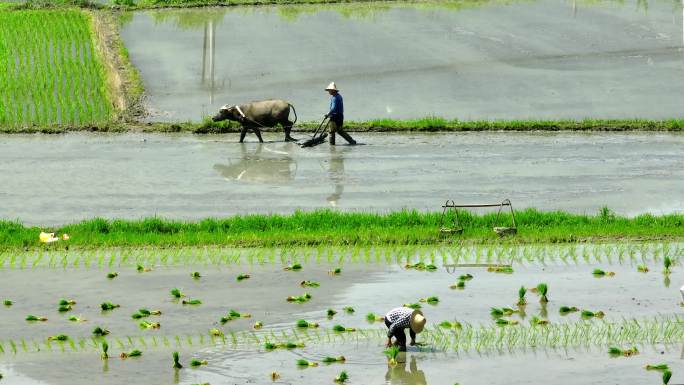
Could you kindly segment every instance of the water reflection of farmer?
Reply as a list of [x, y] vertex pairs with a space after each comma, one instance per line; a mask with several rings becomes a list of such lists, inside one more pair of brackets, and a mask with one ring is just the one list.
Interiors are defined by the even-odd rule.
[[330, 102], [330, 107], [329, 111], [325, 116], [330, 118], [329, 126], [330, 128], [330, 144], [335, 146], [335, 135], [336, 133], [343, 137], [350, 145], [355, 145], [356, 141], [343, 129], [344, 115], [343, 99], [338, 90], [335, 83], [331, 82], [325, 90], [331, 95]]
[[385, 325], [388, 327], [386, 348], [392, 346], [392, 338], [394, 337], [396, 341], [395, 345], [398, 346], [400, 351], [406, 351], [406, 335], [404, 329], [408, 328], [411, 339], [411, 346], [415, 345], [416, 334], [422, 332], [426, 323], [426, 320], [421, 311], [417, 309], [413, 309], [405, 307], [399, 307], [389, 311], [384, 318]]
[[394, 385], [425, 385], [427, 384], [424, 372], [417, 368], [416, 358], [412, 355], [410, 366], [409, 365], [410, 371], [406, 371], [406, 364], [405, 360], [399, 361], [397, 365], [388, 367], [388, 369], [385, 378], [388, 383]]
[[326, 198], [331, 207], [336, 207], [344, 191], [345, 172], [343, 151], [339, 151], [336, 147], [331, 147], [329, 170], [329, 175], [330, 179], [334, 185], [334, 192]]

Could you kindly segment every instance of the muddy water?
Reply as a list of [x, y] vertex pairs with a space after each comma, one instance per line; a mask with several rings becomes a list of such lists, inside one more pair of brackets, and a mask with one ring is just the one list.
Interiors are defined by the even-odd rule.
[[[0, 142], [0, 217], [18, 219], [29, 224], [57, 224], [95, 217], [137, 218], [155, 215], [190, 219], [227, 216], [238, 213], [271, 212], [288, 213], [298, 209], [331, 208], [380, 211], [407, 208], [435, 211], [448, 198], [465, 203], [488, 203], [510, 198], [516, 208], [535, 207], [542, 209], [594, 213], [604, 204], [622, 214], [681, 212], [684, 208], [681, 193], [684, 189], [683, 152], [684, 136], [663, 134], [538, 134], [477, 133], [473, 134], [358, 134], [356, 139], [369, 145], [331, 147], [326, 144], [310, 149], [280, 142], [237, 144], [237, 135], [213, 136], [131, 134], [117, 135], [4, 136]], [[282, 140], [281, 135], [267, 135], [267, 140]]]
[[503, 2], [471, 2], [469, 7], [386, 5], [341, 6], [200, 10], [171, 10], [140, 12], [128, 16], [122, 34], [134, 64], [140, 69], [150, 98], [151, 120], [196, 120], [217, 110], [219, 106], [272, 97], [285, 98], [297, 106], [300, 119], [317, 120], [326, 112], [328, 97], [321, 89], [334, 79], [345, 97], [346, 118], [357, 120], [373, 118], [413, 118], [434, 115], [467, 120], [549, 118], [662, 118], [681, 117], [681, 90], [684, 85], [682, 5], [677, 1], [593, 2], [542, 0]]

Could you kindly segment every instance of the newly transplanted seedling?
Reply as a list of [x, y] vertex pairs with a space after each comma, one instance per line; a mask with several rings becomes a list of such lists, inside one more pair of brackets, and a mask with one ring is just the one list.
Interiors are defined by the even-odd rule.
[[450, 289], [464, 289], [466, 285], [465, 286], [465, 281], [461, 280], [460, 280], [455, 284], [450, 285]]
[[561, 306], [559, 309], [559, 313], [562, 315], [566, 315], [570, 313], [579, 311], [579, 309], [578, 308], [573, 306], [571, 307], [565, 306]]
[[3, 302], [4, 306], [9, 307], [11, 307], [13, 305], [13, 301], [9, 300], [4, 300]]
[[286, 266], [284, 269], [286, 271], [298, 271], [302, 269], [302, 265], [298, 263], [297, 263]]
[[111, 302], [104, 302], [100, 304], [102, 311], [107, 311], [112, 310], [116, 308], [118, 308], [121, 306], [118, 304], [114, 304]]
[[646, 370], [653, 371], [662, 371], [669, 370], [669, 366], [667, 364], [661, 363], [663, 364], [646, 365], [645, 368]]
[[437, 270], [437, 266], [433, 264], [426, 264], [423, 262], [419, 262], [414, 264], [408, 264], [408, 262], [405, 266], [406, 269], [425, 270], [429, 271], [433, 271]]
[[67, 335], [63, 334], [59, 334], [59, 335], [50, 336], [47, 338], [49, 342], [50, 341], [61, 341], [61, 342], [69, 340], [69, 338]]
[[67, 312], [72, 310], [72, 306], [70, 305], [60, 305], [58, 309], [58, 312]]
[[146, 272], [148, 272], [152, 270], [152, 269], [148, 267], [147, 267], [142, 266], [144, 265], [138, 264], [136, 268], [137, 272], [141, 273]]
[[375, 313], [369, 312], [366, 316], [366, 320], [369, 322], [384, 321], [384, 317], [376, 315]]
[[664, 372], [663, 370], [662, 377], [663, 385], [668, 385], [672, 375], [672, 372], [669, 370], [665, 370]]
[[542, 319], [536, 316], [534, 316], [530, 319], [530, 323], [532, 326], [543, 325], [541, 326], [549, 324], [549, 321], [546, 319]]
[[318, 328], [319, 326], [319, 324], [317, 323], [309, 322], [305, 320], [301, 319], [296, 322], [296, 326], [300, 328]]
[[307, 302], [313, 297], [308, 293], [304, 293], [303, 295], [297, 296], [290, 296], [286, 298], [286, 301], [289, 302], [302, 303]]
[[150, 322], [146, 320], [144, 320], [139, 323], [140, 328], [145, 329], [159, 329], [161, 325], [160, 326], [160, 322]]
[[354, 328], [349, 328], [338, 324], [333, 326], [333, 331], [338, 332], [353, 332], [357, 330]]
[[74, 300], [60, 299], [59, 303], [57, 304], [60, 306], [71, 306], [76, 305], [76, 301]]
[[509, 308], [503, 307], [505, 308], [496, 308], [492, 307], [490, 310], [490, 315], [495, 318], [500, 318], [506, 316], [510, 316], [516, 313], [519, 313], [519, 310], [517, 310]]
[[314, 281], [305, 280], [300, 283], [300, 286], [305, 287], [319, 287], [321, 283]]
[[343, 270], [339, 267], [329, 271], [328, 274], [333, 276], [340, 275], [342, 271]]
[[499, 273], [508, 274], [512, 274], [514, 271], [512, 267], [510, 266], [491, 266], [486, 270], [489, 272]]
[[342, 363], [346, 362], [346, 358], [343, 356], [334, 357], [330, 356], [327, 356], [321, 360], [323, 361], [321, 362], [330, 364], [331, 363]]
[[121, 359], [126, 359], [130, 357], [138, 357], [142, 356], [142, 351], [135, 349], [128, 353], [124, 352], [121, 353], [120, 356]]
[[175, 288], [171, 290], [170, 293], [174, 298], [178, 298], [185, 297], [185, 296], [181, 291], [180, 289], [176, 288]]
[[439, 298], [436, 296], [429, 296], [431, 297], [423, 298], [419, 299], [419, 303], [420, 302], [426, 303], [434, 305], [438, 303], [439, 302]]
[[119, 276], [118, 272], [111, 272], [107, 274], [107, 278], [109, 279], [113, 279]]
[[581, 312], [581, 316], [586, 319], [591, 318], [597, 318], [602, 319], [605, 315], [606, 314], [602, 311], [596, 311], [596, 312], [589, 310], [582, 310]]
[[638, 354], [639, 352], [635, 345], [634, 347], [627, 349], [623, 349], [625, 350], [615, 347], [610, 347], [608, 351], [608, 353], [612, 356], [620, 356], [629, 357]]
[[501, 318], [499, 318], [495, 320], [496, 324], [501, 326], [512, 325], [518, 325], [518, 321], [516, 320], [508, 320]]
[[297, 366], [302, 367], [314, 367], [318, 366], [318, 363], [314, 362], [312, 362], [302, 359], [300, 359], [296, 361]]
[[103, 359], [107, 359], [109, 358], [108, 354], [109, 346], [107, 342], [106, 341], [102, 341], [101, 347], [102, 351], [101, 358]]
[[333, 309], [329, 308], [328, 310], [327, 308], [326, 314], [329, 319], [332, 319], [337, 313], [338, 312]]
[[548, 301], [548, 296], [547, 298], [548, 290], [548, 285], [545, 283], [541, 283], [537, 285], [537, 291], [540, 296], [540, 302], [543, 303], [547, 303]]
[[183, 367], [180, 363], [179, 357], [179, 353], [176, 351], [175, 350], [172, 354], [173, 360], [174, 361], [173, 368], [178, 369], [184, 368]]
[[413, 309], [419, 309], [423, 307], [418, 303], [411, 303], [409, 304], [403, 304], [403, 307], [405, 307]]
[[153, 315], [157, 316], [162, 314], [163, 313], [159, 310], [154, 310], [150, 311], [150, 310], [145, 308], [141, 308], [138, 312], [134, 313], [131, 317], [134, 319], [138, 319], [146, 317]]
[[615, 272], [606, 271], [599, 269], [594, 269], [592, 273], [595, 277], [610, 277], [615, 276]]
[[338, 376], [337, 375], [333, 381], [337, 383], [345, 383], [348, 379], [349, 377], [346, 371], [342, 371]]
[[388, 364], [389, 366], [393, 366], [397, 365], [397, 357], [400, 351], [399, 347], [394, 345], [385, 350], [384, 353], [387, 356], [388, 360]]
[[251, 314], [249, 313], [240, 313], [232, 309], [230, 309], [227, 315], [221, 318], [220, 321], [223, 324], [227, 323], [227, 322], [237, 318], [251, 318]]
[[238, 275], [237, 278], [236, 278], [238, 282], [243, 281], [243, 280], [251, 278], [251, 275], [247, 274], [242, 274]]
[[461, 275], [458, 278], [459, 281], [468, 281], [473, 279], [473, 277], [472, 275], [468, 273], [469, 274]]
[[649, 272], [649, 268], [644, 264], [641, 264], [637, 266], [637, 271], [640, 272], [645, 273]]
[[99, 337], [105, 336], [110, 334], [110, 331], [101, 327], [98, 326], [93, 329], [92, 334]]
[[669, 256], [665, 256], [663, 260], [664, 268], [663, 274], [669, 274], [671, 273], [671, 269], [669, 268], [673, 265], [673, 261]]
[[351, 314], [352, 314], [356, 311], [355, 310], [353, 307], [349, 307], [348, 305], [348, 307], [344, 307], [343, 309], [346, 313]]
[[444, 321], [439, 324], [440, 327], [448, 329], [462, 329], [462, 325], [460, 322], [456, 321], [450, 322], [452, 321]]
[[44, 317], [40, 317], [33, 315], [29, 315], [26, 317], [26, 321], [39, 321], [44, 322], [48, 320], [48, 318]]
[[201, 274], [199, 272], [195, 271], [190, 274], [193, 279], [199, 279], [201, 278]]
[[193, 367], [197, 367], [201, 366], [209, 364], [208, 363], [208, 361], [204, 360], [192, 359], [190, 362], [190, 366]]
[[198, 299], [189, 299], [185, 300], [182, 300], [181, 303], [183, 305], [201, 305], [202, 303], [202, 301]]

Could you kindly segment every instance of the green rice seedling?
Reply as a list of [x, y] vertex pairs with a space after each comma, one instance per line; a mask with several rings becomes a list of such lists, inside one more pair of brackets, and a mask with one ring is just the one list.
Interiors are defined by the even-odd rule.
[[104, 341], [103, 339], [101, 346], [102, 353], [101, 356], [102, 359], [107, 359], [109, 358], [108, 354], [109, 346], [105, 339]]
[[67, 312], [72, 310], [72, 306], [70, 305], [62, 305], [58, 307], [58, 312]]
[[251, 278], [251, 275], [247, 274], [242, 274], [238, 275], [236, 279], [237, 279], [238, 282]]
[[352, 307], [347, 306], [349, 307], [344, 307], [343, 310], [345, 313], [352, 314], [355, 312], [355, 309]]
[[458, 329], [458, 330], [462, 329], [462, 325], [460, 322], [456, 321], [450, 322], [452, 321], [444, 321], [440, 323], [439, 326], [446, 329]]
[[372, 312], [368, 312], [366, 316], [366, 320], [369, 322], [384, 321], [384, 317], [376, 315], [376, 314]]
[[13, 305], [13, 301], [9, 300], [4, 300], [3, 302], [4, 306], [9, 307], [11, 307]]
[[669, 370], [665, 370], [662, 374], [662, 379], [663, 385], [668, 385], [670, 380], [672, 376], [672, 372]]
[[540, 298], [540, 302], [543, 303], [547, 303], [548, 301], [548, 296], [547, 298], [548, 290], [548, 285], [545, 283], [541, 283], [537, 285], [537, 291], [541, 297]]
[[341, 325], [338, 324], [333, 326], [333, 331], [338, 332], [353, 332], [357, 330], [355, 328], [351, 328], [345, 327]]
[[69, 321], [74, 322], [85, 322], [88, 320], [75, 316], [70, 316], [68, 319]]
[[287, 266], [282, 270], [289, 271], [299, 271], [302, 269], [302, 265], [298, 263], [294, 263], [296, 264], [292, 264]]
[[258, 330], [262, 328], [263, 327], [263, 323], [260, 321], [258, 321], [253, 324], [253, 329]]
[[150, 272], [152, 269], [148, 267], [146, 267], [138, 263], [136, 269], [138, 273]]
[[669, 256], [665, 256], [663, 260], [664, 268], [663, 274], [669, 274], [671, 273], [671, 269], [670, 269], [673, 264], [673, 260]]
[[111, 272], [107, 274], [107, 278], [109, 279], [113, 279], [119, 276], [118, 272]]
[[403, 307], [405, 307], [413, 309], [420, 309], [423, 307], [418, 303], [411, 303], [407, 304], [403, 304]]
[[181, 303], [183, 305], [201, 305], [202, 303], [202, 301], [198, 299], [189, 299], [185, 300], [182, 300]]
[[201, 274], [199, 272], [195, 271], [190, 274], [191, 278], [195, 279], [199, 279], [201, 278]]
[[420, 302], [426, 303], [434, 305], [438, 303], [439, 302], [439, 298], [436, 296], [429, 296], [431, 297], [423, 298], [419, 299], [419, 303]]
[[615, 276], [615, 273], [613, 272], [609, 272], [599, 269], [594, 269], [592, 273], [595, 277], [610, 277]]
[[324, 363], [330, 364], [331, 363], [342, 363], [346, 362], [346, 358], [343, 356], [334, 357], [330, 356], [327, 356], [321, 360]]
[[605, 315], [606, 314], [602, 311], [596, 311], [596, 312], [589, 310], [582, 310], [581, 313], [582, 318], [588, 319], [591, 318], [597, 318], [602, 319]]
[[662, 371], [669, 370], [669, 366], [668, 365], [663, 363], [664, 364], [660, 364], [650, 365], [650, 364], [645, 366], [645, 369], [649, 371]]
[[435, 271], [439, 268], [433, 264], [426, 264], [423, 262], [417, 262], [419, 263], [411, 264], [406, 263], [405, 268], [408, 269], [422, 270], [431, 271]]
[[216, 328], [213, 328], [209, 330], [209, 334], [214, 337], [224, 337], [224, 333], [220, 330]]
[[468, 281], [473, 279], [473, 277], [472, 275], [468, 273], [469, 274], [461, 275], [458, 278], [459, 281]]
[[342, 371], [339, 375], [335, 377], [333, 381], [336, 383], [345, 383], [349, 378], [349, 377], [346, 371]]
[[527, 303], [525, 298], [527, 291], [527, 289], [523, 286], [522, 285], [518, 291], [518, 298], [517, 306], [525, 306]]
[[321, 283], [314, 281], [305, 280], [300, 283], [301, 288], [302, 287], [319, 287]]
[[534, 315], [530, 321], [530, 323], [532, 326], [536, 326], [541, 325], [541, 326], [550, 324], [548, 323], [550, 322], [546, 319], [542, 319]]
[[501, 318], [499, 318], [495, 320], [496, 324], [501, 326], [512, 325], [517, 325], [519, 321], [515, 320], [508, 320]]
[[120, 305], [118, 304], [114, 304], [111, 302], [104, 302], [100, 304], [102, 311], [109, 311], [120, 307]]
[[286, 298], [286, 301], [289, 302], [302, 303], [307, 302], [313, 297], [308, 293], [304, 293], [303, 295], [297, 296], [290, 296]]
[[559, 313], [562, 315], [566, 315], [570, 313], [579, 311], [579, 309], [578, 308], [573, 306], [571, 307], [565, 306], [561, 306], [559, 309]]
[[610, 347], [608, 351], [609, 355], [614, 356], [622, 356], [627, 357], [635, 355], [639, 353], [638, 349], [634, 345], [632, 348], [626, 349], [625, 350], [615, 347]]
[[71, 306], [76, 305], [76, 301], [75, 300], [71, 300], [61, 299], [58, 304], [60, 306]]
[[97, 337], [102, 337], [110, 334], [110, 331], [99, 326], [93, 329], [92, 334], [96, 336]]
[[637, 266], [637, 271], [640, 272], [645, 273], [649, 272], [649, 268], [644, 264], [641, 264]]
[[492, 307], [490, 310], [490, 315], [495, 318], [500, 318], [506, 316], [510, 316], [516, 313], [519, 313], [519, 310], [517, 310], [509, 308], [503, 307], [505, 308], [496, 308]]
[[339, 267], [329, 271], [328, 274], [334, 276], [341, 275], [342, 269]]
[[140, 328], [143, 329], [159, 329], [161, 325], [160, 326], [160, 322], [150, 322], [146, 320], [142, 320], [139, 324]]
[[398, 346], [393, 345], [385, 350], [384, 349], [384, 354], [387, 356], [388, 360], [388, 365], [391, 366], [396, 366], [397, 364], [397, 358], [399, 354], [400, 351]]
[[190, 366], [193, 367], [197, 367], [201, 366], [209, 364], [208, 363], [208, 361], [204, 360], [192, 359], [190, 362]]
[[173, 364], [173, 368], [178, 369], [184, 368], [183, 367], [180, 362], [179, 357], [179, 353], [176, 351], [175, 350], [172, 354], [173, 359], [174, 363]]
[[300, 367], [314, 367], [318, 366], [318, 363], [314, 362], [311, 362], [303, 359], [299, 359], [296, 361], [296, 365]]
[[44, 317], [40, 317], [33, 315], [29, 315], [26, 317], [26, 321], [37, 321], [44, 322], [48, 320], [48, 318]]
[[460, 280], [457, 283], [450, 285], [450, 289], [463, 289], [466, 287], [465, 282], [466, 281]]
[[240, 313], [232, 309], [230, 309], [228, 315], [233, 318], [251, 318], [252, 315], [249, 313]]
[[513, 266], [491, 266], [486, 270], [489, 272], [499, 273], [508, 274], [512, 274], [514, 271], [512, 267]]
[[142, 351], [135, 349], [128, 353], [124, 352], [121, 353], [120, 356], [121, 359], [126, 359], [132, 357], [138, 357], [142, 356]]
[[305, 320], [301, 319], [299, 320], [297, 320], [296, 325], [298, 328], [318, 328], [319, 326], [319, 324], [317, 323], [309, 322]]
[[59, 341], [63, 342], [69, 340], [69, 338], [67, 335], [63, 334], [59, 334], [59, 335], [50, 336], [47, 338], [49, 342], [50, 341]]
[[171, 296], [178, 299], [186, 296], [182, 293], [180, 289], [176, 288], [175, 288], [170, 291]]

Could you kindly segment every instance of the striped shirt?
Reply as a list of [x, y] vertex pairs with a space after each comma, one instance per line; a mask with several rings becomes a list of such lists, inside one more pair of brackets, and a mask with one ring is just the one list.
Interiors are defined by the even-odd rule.
[[400, 307], [391, 310], [386, 314], [385, 318], [390, 324], [390, 326], [387, 334], [390, 338], [394, 333], [410, 327], [410, 320], [414, 310], [410, 308], [404, 307]]

